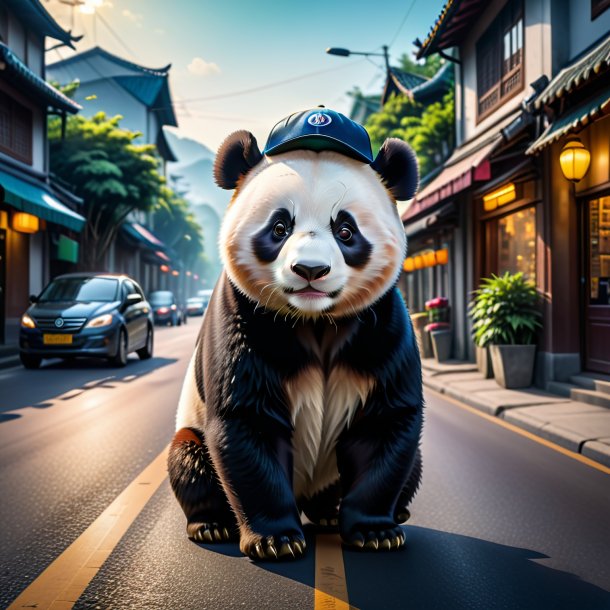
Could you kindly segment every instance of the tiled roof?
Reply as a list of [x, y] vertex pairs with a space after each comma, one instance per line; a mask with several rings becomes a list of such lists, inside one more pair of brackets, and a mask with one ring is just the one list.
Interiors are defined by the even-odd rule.
[[5, 44], [0, 42], [0, 59], [6, 66], [4, 72], [20, 90], [30, 92], [35, 98], [56, 109], [68, 112], [73, 114], [81, 110], [81, 106], [50, 85], [27, 67]]
[[439, 51], [458, 45], [464, 38], [464, 32], [471, 28], [476, 18], [489, 4], [483, 0], [447, 0], [440, 14], [423, 43], [416, 39], [415, 44], [420, 47], [416, 57], [421, 58]]
[[427, 78], [417, 74], [403, 71], [397, 68], [390, 68], [390, 73], [393, 81], [399, 90], [404, 93], [410, 93], [415, 88], [427, 82]]
[[543, 106], [552, 104], [556, 99], [560, 98], [595, 79], [599, 75], [610, 69], [610, 34], [602, 42], [576, 61], [559, 72], [542, 93], [535, 102], [535, 107], [539, 109]]
[[73, 37], [71, 33], [63, 30], [38, 0], [2, 0], [2, 3], [6, 5], [17, 17], [25, 23], [28, 28], [38, 33], [58, 40], [73, 48], [72, 41], [77, 41], [82, 37]]
[[454, 82], [454, 67], [452, 63], [447, 61], [437, 72], [433, 77], [412, 89], [411, 94], [416, 101], [423, 103], [442, 98], [443, 95], [453, 88]]
[[537, 153], [543, 148], [559, 139], [563, 136], [569, 133], [578, 131], [601, 116], [610, 113], [610, 87], [606, 90], [586, 102], [576, 106], [568, 111], [551, 123], [543, 133], [527, 150], [525, 154], [530, 154]]
[[107, 60], [125, 68], [138, 72], [155, 76], [167, 76], [171, 67], [171, 63], [161, 68], [148, 68], [134, 63], [112, 54], [100, 47], [94, 47], [86, 51], [77, 54], [49, 65], [49, 69], [62, 67], [84, 60], [88, 60], [95, 56], [100, 56]]

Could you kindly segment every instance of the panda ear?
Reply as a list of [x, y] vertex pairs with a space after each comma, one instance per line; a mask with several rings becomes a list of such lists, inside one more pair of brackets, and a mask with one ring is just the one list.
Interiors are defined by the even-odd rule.
[[230, 190], [236, 187], [240, 178], [248, 173], [263, 157], [254, 135], [248, 131], [240, 130], [229, 135], [222, 143], [216, 155], [214, 166], [214, 178], [218, 186], [224, 189]]
[[381, 176], [386, 187], [396, 200], [404, 201], [412, 198], [417, 190], [419, 179], [418, 165], [415, 153], [409, 145], [397, 138], [388, 138], [383, 143], [376, 158], [370, 166]]

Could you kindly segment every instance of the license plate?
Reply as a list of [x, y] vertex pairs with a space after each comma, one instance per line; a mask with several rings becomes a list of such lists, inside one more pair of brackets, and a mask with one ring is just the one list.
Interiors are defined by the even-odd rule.
[[43, 334], [43, 343], [46, 345], [59, 345], [72, 344], [73, 336], [70, 334]]

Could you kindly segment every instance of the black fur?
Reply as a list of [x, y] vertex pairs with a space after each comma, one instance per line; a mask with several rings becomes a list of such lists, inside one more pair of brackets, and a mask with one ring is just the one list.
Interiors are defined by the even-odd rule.
[[229, 135], [222, 143], [217, 153], [214, 164], [214, 177], [216, 182], [221, 188], [229, 190], [236, 188], [241, 177], [247, 174], [263, 158], [254, 135], [248, 131], [240, 130]]
[[[272, 262], [277, 258], [294, 223], [289, 211], [284, 208], [280, 208], [272, 213], [267, 222], [252, 238], [253, 249], [255, 254], [259, 261], [266, 263]], [[285, 236], [279, 236], [274, 233], [274, 228], [278, 220], [282, 222], [287, 230]]]
[[[357, 223], [353, 216], [342, 209], [337, 215], [336, 219], [330, 224], [337, 243], [346, 263], [353, 267], [364, 267], [370, 259], [372, 249], [372, 245], [363, 235], [359, 230]], [[346, 242], [340, 239], [337, 234], [343, 226], [347, 226], [352, 233], [352, 238]]]
[[[310, 364], [322, 366], [326, 375], [336, 365], [375, 377], [375, 388], [349, 427], [341, 432], [336, 449], [340, 480], [339, 527], [344, 542], [361, 546], [369, 534], [382, 532], [378, 538], [401, 537], [397, 515], [401, 513], [417, 488], [421, 469], [418, 454], [423, 415], [423, 399], [419, 356], [412, 328], [403, 300], [396, 289], [389, 290], [374, 306], [355, 317], [337, 320], [337, 332], [349, 331], [350, 337], [331, 362], [319, 363], [312, 352], [305, 349], [298, 337], [303, 324], [311, 324], [313, 334], [320, 323], [298, 323], [259, 308], [235, 289], [224, 273], [216, 288], [204, 320], [200, 341], [203, 352], [203, 375], [207, 408], [205, 443], [215, 471], [223, 482], [242, 533], [242, 550], [255, 557], [261, 542], [272, 536], [277, 540], [302, 540], [300, 507], [315, 520], [332, 518], [336, 511], [336, 497], [331, 493], [309, 500], [293, 496], [292, 422], [282, 383]], [[179, 447], [170, 454], [170, 481], [189, 519], [206, 522], [219, 514], [206, 515], [204, 498], [199, 502], [186, 495], [181, 471], [185, 458]], [[218, 505], [217, 488], [210, 479], [198, 487], [201, 494], [212, 494], [214, 507]]]
[[396, 138], [388, 138], [383, 143], [376, 158], [371, 166], [382, 178], [385, 185], [396, 200], [404, 201], [412, 198], [416, 193], [419, 181], [418, 163], [414, 152], [408, 144]]

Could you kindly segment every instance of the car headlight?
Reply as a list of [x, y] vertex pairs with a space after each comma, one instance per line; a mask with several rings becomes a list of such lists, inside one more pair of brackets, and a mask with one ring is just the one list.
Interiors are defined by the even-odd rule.
[[107, 326], [111, 324], [113, 320], [112, 314], [104, 314], [91, 319], [86, 325], [87, 328], [97, 328]]
[[21, 326], [22, 326], [26, 328], [35, 328], [36, 326], [35, 322], [34, 321], [29, 315], [25, 314], [24, 314], [21, 319]]

